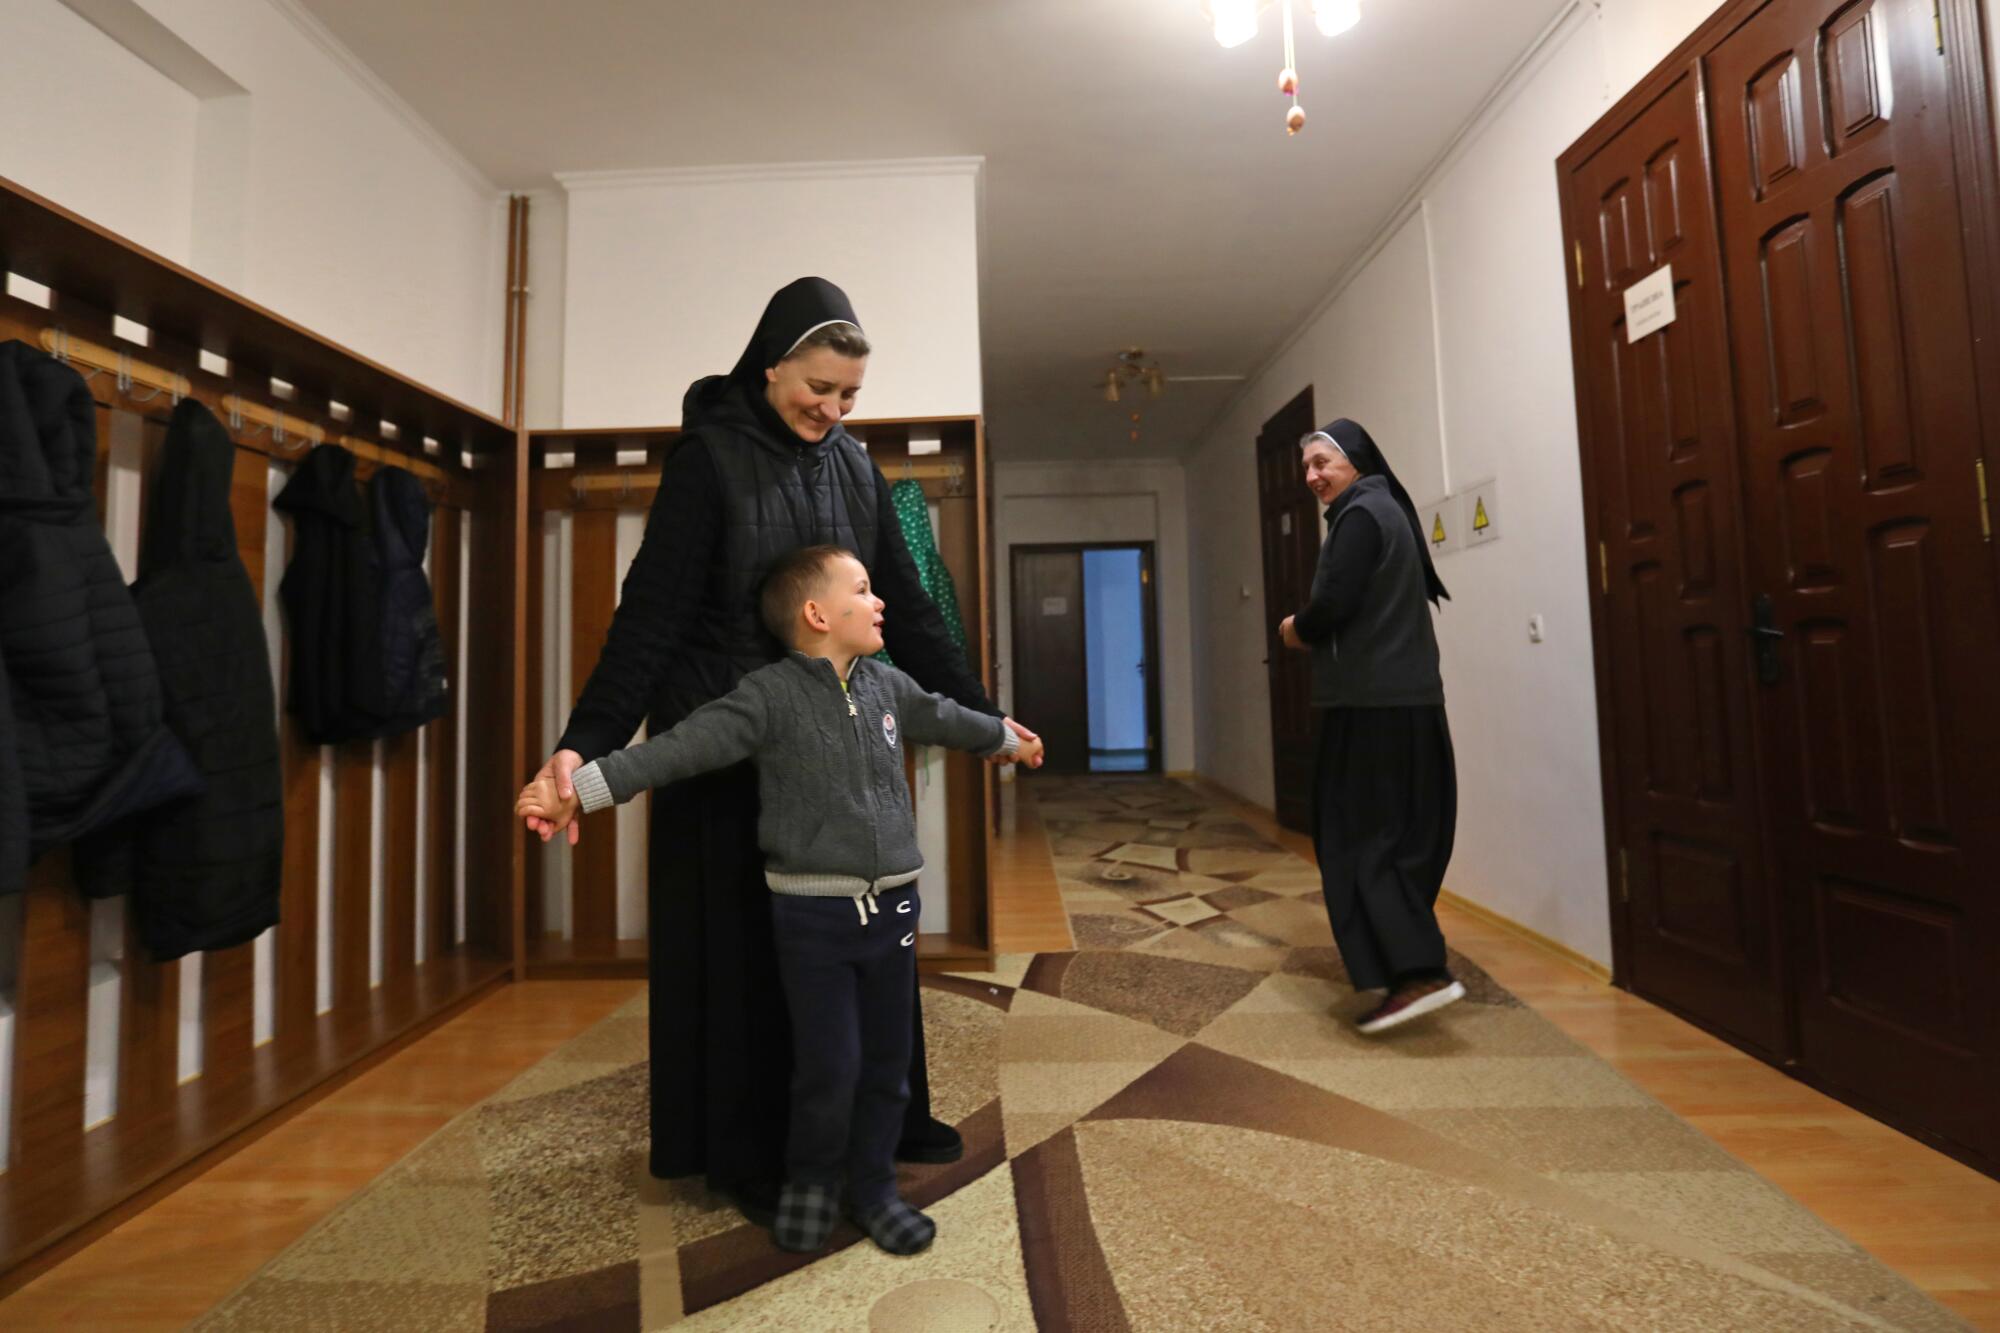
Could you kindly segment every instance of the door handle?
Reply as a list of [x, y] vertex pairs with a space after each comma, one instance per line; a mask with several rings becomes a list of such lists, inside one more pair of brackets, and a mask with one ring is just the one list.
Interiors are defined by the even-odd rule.
[[1776, 627], [1774, 605], [1769, 594], [1759, 594], [1753, 602], [1752, 619], [1748, 632], [1753, 641], [1757, 674], [1760, 685], [1771, 686], [1778, 684], [1781, 672], [1778, 644], [1785, 636], [1785, 631]]

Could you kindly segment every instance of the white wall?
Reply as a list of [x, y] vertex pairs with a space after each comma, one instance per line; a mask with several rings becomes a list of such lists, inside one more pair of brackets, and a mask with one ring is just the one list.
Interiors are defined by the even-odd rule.
[[[1199, 634], [1192, 633], [1186, 480], [1181, 464], [1173, 460], [1134, 460], [1110, 466], [1092, 463], [1001, 463], [994, 466], [996, 621], [1000, 704], [1011, 711], [1013, 696], [1010, 554], [1011, 546], [1079, 542], [1154, 542], [1158, 600], [1164, 768], [1187, 772], [1196, 766], [1193, 643], [1212, 637], [1213, 629], [1204, 623]], [[1023, 718], [1024, 725], [1036, 726], [1035, 718]]]
[[562, 414], [567, 427], [679, 424], [682, 393], [696, 377], [727, 371], [740, 355], [771, 292], [797, 277], [817, 273], [846, 289], [875, 351], [855, 415], [866, 418], [960, 415], [981, 411], [978, 282], [978, 162], [969, 158], [813, 166], [558, 175], [568, 192]]
[[[293, 0], [90, 0], [91, 12], [127, 12], [122, 46], [58, 0], [6, 0], [0, 15], [0, 172], [326, 336], [451, 396], [492, 411], [499, 407], [504, 269], [504, 208], [496, 191], [337, 45]], [[177, 83], [155, 66], [183, 71]]]
[[0, 11], [0, 154], [0, 174], [174, 260], [185, 263], [190, 253], [198, 98], [130, 52], [57, 0], [6, 0]]
[[[1595, 959], [1610, 959], [1580, 483], [1555, 158], [1709, 14], [1707, 0], [1605, 0], [1601, 9], [1580, 4], [1523, 65], [1364, 260], [1249, 384], [1189, 461], [1194, 617], [1204, 627], [1195, 660], [1198, 768], [1206, 775], [1267, 806], [1273, 797], [1263, 645], [1265, 621], [1286, 609], [1263, 607], [1252, 443], [1263, 421], [1309, 383], [1319, 420], [1348, 415], [1367, 425], [1418, 500], [1497, 474], [1505, 505], [1501, 540], [1440, 559], [1439, 572], [1454, 594], [1437, 619], [1461, 785], [1459, 840], [1447, 886]], [[1525, 621], [1536, 612], [1547, 618], [1547, 642], [1530, 645]]]

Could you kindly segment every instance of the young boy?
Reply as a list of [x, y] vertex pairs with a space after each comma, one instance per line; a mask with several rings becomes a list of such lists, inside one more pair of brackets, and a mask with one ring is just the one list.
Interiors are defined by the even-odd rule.
[[522, 791], [515, 813], [565, 826], [579, 813], [627, 801], [639, 792], [754, 757], [760, 789], [759, 841], [765, 853], [776, 951], [792, 1028], [794, 1057], [786, 1172], [772, 1236], [783, 1249], [807, 1253], [824, 1247], [836, 1221], [843, 1177], [850, 1214], [879, 1246], [893, 1254], [914, 1254], [932, 1243], [936, 1225], [897, 1196], [893, 1158], [909, 1092], [920, 855], [902, 756], [905, 743], [949, 745], [1000, 762], [1034, 762], [1042, 742], [1020, 739], [1004, 722], [924, 691], [905, 674], [871, 659], [882, 647], [882, 608], [861, 562], [840, 547], [805, 547], [782, 559], [764, 581], [760, 609], [767, 628], [792, 650], [785, 658], [745, 676], [731, 693], [698, 709], [667, 733], [577, 769], [574, 800], [560, 802], [550, 781], [532, 783]]

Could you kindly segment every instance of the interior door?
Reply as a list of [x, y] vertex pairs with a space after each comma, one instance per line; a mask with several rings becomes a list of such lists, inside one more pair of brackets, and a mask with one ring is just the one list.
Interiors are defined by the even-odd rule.
[[1276, 815], [1283, 826], [1303, 833], [1310, 828], [1311, 783], [1316, 735], [1310, 702], [1310, 671], [1308, 655], [1285, 647], [1277, 636], [1277, 622], [1305, 606], [1321, 540], [1318, 503], [1306, 486], [1297, 441], [1314, 428], [1312, 391], [1309, 386], [1265, 423], [1256, 445], [1264, 592], [1267, 677], [1269, 688]]
[[1012, 550], [1012, 610], [1015, 711], [1042, 737], [1046, 747], [1044, 766], [1050, 772], [1081, 773], [1089, 770], [1089, 707], [1082, 552], [1074, 548], [1046, 551], [1017, 547]]
[[1946, 56], [1930, 0], [1772, 0], [1723, 39], [1710, 56], [1717, 192], [1724, 230], [1744, 453], [1752, 604], [1766, 606], [1760, 679], [1772, 839], [1792, 931], [1802, 1056], [1809, 1070], [1912, 1126], [2000, 1157], [2000, 747], [2000, 595], [1984, 533], [1978, 470], [1983, 432]]
[[[1781, 916], [1765, 863], [1751, 720], [1750, 650], [1741, 563], [1737, 449], [1721, 274], [1706, 174], [1699, 65], [1685, 71], [1568, 178], [1580, 393], [1595, 509], [1598, 647], [1609, 663], [1600, 716], [1612, 736], [1615, 767], [1609, 775], [1615, 910], [1625, 913], [1622, 979], [1635, 990], [1778, 1058], [1786, 1048]], [[1628, 337], [1624, 290], [1669, 264], [1678, 318], [1635, 343]]]

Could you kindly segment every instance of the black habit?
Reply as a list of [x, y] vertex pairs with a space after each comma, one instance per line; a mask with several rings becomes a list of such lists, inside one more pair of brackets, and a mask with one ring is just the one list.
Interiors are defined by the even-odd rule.
[[1296, 614], [1293, 630], [1314, 650], [1314, 704], [1322, 713], [1312, 802], [1313, 836], [1330, 923], [1349, 979], [1356, 990], [1380, 989], [1445, 974], [1446, 948], [1434, 911], [1454, 844], [1457, 801], [1454, 758], [1445, 711], [1431, 607], [1449, 595], [1433, 567], [1413, 505], [1371, 438], [1355, 423], [1342, 419], [1317, 432], [1338, 448], [1361, 475], [1327, 507], [1328, 531], [1307, 606]]
[[[895, 518], [888, 483], [858, 442], [837, 425], [817, 444], [796, 437], [764, 398], [765, 369], [782, 359], [807, 332], [828, 322], [856, 322], [844, 294], [823, 279], [806, 278], [776, 293], [736, 369], [692, 384], [684, 400], [683, 437], [664, 465], [660, 487], [602, 652], [558, 745], [591, 760], [630, 742], [642, 718], [660, 733], [783, 652], [758, 619], [756, 596], [763, 575], [781, 555], [806, 544], [839, 544], [858, 554], [886, 605], [885, 638], [896, 663], [926, 688], [993, 715], [997, 713], [922, 586]], [[648, 914], [650, 1010], [651, 1172], [663, 1178], [705, 1173], [711, 1185], [750, 1201], [767, 1203], [783, 1173], [791, 1057], [789, 1029], [773, 946], [768, 889], [756, 834], [759, 807], [754, 768], [746, 764], [661, 789], [651, 802]], [[929, 1126], [929, 1097], [919, 1011], [911, 1072], [910, 1126]]]

